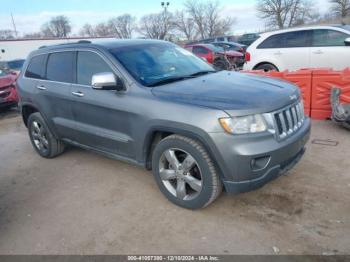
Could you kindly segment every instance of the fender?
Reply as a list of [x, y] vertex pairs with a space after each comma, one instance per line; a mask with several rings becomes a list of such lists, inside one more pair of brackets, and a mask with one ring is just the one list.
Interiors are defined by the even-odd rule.
[[223, 160], [216, 147], [216, 146], [206, 131], [194, 126], [186, 124], [169, 121], [163, 120], [157, 120], [151, 121], [151, 125], [145, 135], [143, 142], [142, 155], [142, 160], [146, 166], [150, 156], [151, 147], [153, 140], [154, 134], [158, 132], [162, 132], [181, 135], [194, 139], [198, 140], [205, 148], [212, 159], [218, 170], [218, 172], [221, 178], [224, 178], [223, 166], [219, 163], [223, 163]]
[[25, 106], [29, 106], [33, 108], [38, 112], [39, 112], [45, 121], [45, 122], [48, 126], [51, 132], [57, 140], [59, 138], [56, 132], [53, 124], [51, 120], [50, 122], [49, 120], [40, 108], [39, 108], [32, 103], [30, 102], [21, 102], [19, 103], [19, 107], [22, 117], [23, 123], [26, 125], [25, 121], [24, 123], [23, 111], [22, 113], [24, 105]]

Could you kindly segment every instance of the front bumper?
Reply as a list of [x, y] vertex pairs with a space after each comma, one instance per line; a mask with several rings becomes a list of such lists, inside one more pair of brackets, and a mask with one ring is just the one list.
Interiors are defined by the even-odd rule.
[[0, 88], [0, 106], [6, 106], [12, 104], [18, 103], [18, 97], [17, 92], [15, 87], [11, 86], [12, 87], [4, 88]]
[[222, 180], [227, 192], [234, 193], [239, 193], [253, 190], [260, 187], [281, 175], [294, 166], [301, 158], [305, 151], [305, 145], [309, 138], [310, 134], [310, 121], [307, 117], [302, 126], [294, 135], [283, 141], [278, 142], [272, 134], [233, 136], [225, 133], [213, 133], [211, 136], [217, 148], [218, 152], [217, 159], [218, 165], [222, 174]]

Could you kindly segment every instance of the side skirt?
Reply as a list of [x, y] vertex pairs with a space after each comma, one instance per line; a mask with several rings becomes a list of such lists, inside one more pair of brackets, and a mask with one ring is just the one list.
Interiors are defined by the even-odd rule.
[[79, 143], [71, 140], [69, 139], [62, 139], [65, 143], [81, 148], [86, 150], [95, 152], [99, 154], [107, 157], [113, 159], [125, 162], [138, 166], [145, 168], [145, 163], [136, 161], [137, 160], [133, 159], [115, 154], [98, 149], [85, 145]]

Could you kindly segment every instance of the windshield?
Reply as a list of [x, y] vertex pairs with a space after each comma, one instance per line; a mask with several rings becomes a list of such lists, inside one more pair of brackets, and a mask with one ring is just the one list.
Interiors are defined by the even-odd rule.
[[1, 69], [0, 70], [0, 77], [8, 75], [7, 74], [7, 72]]
[[167, 43], [152, 43], [150, 44], [145, 44], [121, 47], [110, 50], [112, 54], [125, 68], [138, 82], [146, 86], [152, 86], [153, 84], [169, 78], [179, 78], [184, 77], [204, 71], [215, 71], [211, 66], [190, 52], [173, 44]]

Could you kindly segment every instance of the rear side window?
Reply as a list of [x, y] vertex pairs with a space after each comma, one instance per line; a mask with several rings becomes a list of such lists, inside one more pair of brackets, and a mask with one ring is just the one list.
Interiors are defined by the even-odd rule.
[[193, 53], [198, 54], [207, 54], [210, 52], [205, 48], [200, 46], [197, 46], [193, 47]]
[[257, 47], [258, 49], [277, 48], [285, 48], [304, 47], [308, 47], [309, 45], [309, 39], [310, 31], [306, 30], [302, 30], [304, 31], [298, 31], [290, 32], [279, 34], [274, 35], [269, 37], [264, 41]]
[[327, 29], [320, 29], [318, 30], [313, 30], [312, 46], [316, 47], [327, 46], [345, 46], [345, 42], [344, 42], [346, 38], [350, 37], [350, 35], [349, 35], [345, 33], [333, 30]]
[[73, 63], [74, 53], [72, 52], [56, 52], [58, 53], [53, 53], [49, 55], [47, 64], [46, 79], [48, 80], [60, 82], [71, 83], [73, 82]]
[[34, 56], [30, 61], [26, 71], [25, 73], [25, 77], [37, 79], [44, 79], [45, 69], [46, 55], [37, 55], [39, 56]]
[[112, 71], [109, 65], [97, 54], [92, 52], [86, 51], [80, 51], [82, 52], [78, 52], [77, 63], [77, 83], [83, 85], [91, 85], [92, 76], [95, 74], [105, 72], [112, 72]]

